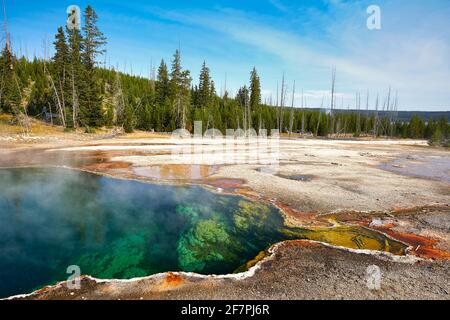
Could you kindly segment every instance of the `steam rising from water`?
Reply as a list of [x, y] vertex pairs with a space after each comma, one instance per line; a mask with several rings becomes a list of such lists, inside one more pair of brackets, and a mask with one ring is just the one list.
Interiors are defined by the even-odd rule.
[[[71, 170], [59, 169], [9, 169], [0, 171], [0, 296], [24, 293], [48, 284], [67, 279], [66, 268], [70, 265], [80, 265], [82, 273], [101, 278], [130, 278], [168, 271], [192, 271], [202, 273], [230, 273], [273, 243], [284, 238], [278, 230], [283, 224], [283, 220], [275, 208], [247, 201], [239, 197], [218, 195], [199, 187], [177, 187], [153, 185], [130, 181], [117, 180]], [[253, 221], [255, 216], [261, 220], [258, 224]]]
[[362, 228], [346, 226], [313, 230], [286, 227], [284, 220], [276, 208], [235, 196], [220, 195], [195, 186], [185, 187], [163, 186], [113, 179], [73, 170], [28, 168], [28, 169], [0, 169], [0, 297], [24, 293], [67, 279], [66, 268], [72, 264], [81, 267], [81, 273], [99, 278], [129, 279], [169, 271], [186, 271], [207, 274], [221, 274], [233, 272], [273, 244], [287, 239], [309, 239], [357, 249], [371, 249], [403, 254], [405, 246], [382, 235]]

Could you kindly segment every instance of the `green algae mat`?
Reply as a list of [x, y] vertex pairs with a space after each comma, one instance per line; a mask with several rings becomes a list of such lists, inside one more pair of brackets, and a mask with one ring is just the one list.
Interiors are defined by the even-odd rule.
[[309, 239], [354, 248], [389, 251], [395, 254], [403, 254], [405, 246], [378, 233], [363, 228], [343, 226], [331, 229], [304, 229], [287, 227], [281, 214], [275, 207], [236, 196], [217, 194], [198, 186], [167, 186], [115, 179], [66, 169], [17, 168], [0, 170], [0, 297], [26, 293], [68, 278], [67, 270], [68, 266], [79, 266], [82, 274], [102, 279], [129, 279], [169, 271], [182, 271], [206, 274], [224, 274], [244, 270], [248, 262], [258, 256], [271, 245], [280, 241], [292, 239]]

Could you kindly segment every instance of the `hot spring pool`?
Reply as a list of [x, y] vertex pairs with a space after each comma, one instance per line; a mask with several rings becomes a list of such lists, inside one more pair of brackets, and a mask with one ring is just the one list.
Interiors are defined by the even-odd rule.
[[275, 207], [241, 197], [217, 194], [198, 186], [167, 186], [115, 179], [67, 169], [18, 168], [14, 169], [0, 169], [0, 298], [28, 292], [68, 279], [67, 266], [78, 265], [82, 274], [104, 279], [127, 279], [146, 276], [167, 271], [186, 271], [204, 274], [219, 274], [232, 273], [274, 243], [289, 239], [311, 239], [358, 248], [363, 247], [401, 254], [406, 246], [364, 228], [348, 227], [332, 230], [311, 230], [287, 227], [281, 214]]

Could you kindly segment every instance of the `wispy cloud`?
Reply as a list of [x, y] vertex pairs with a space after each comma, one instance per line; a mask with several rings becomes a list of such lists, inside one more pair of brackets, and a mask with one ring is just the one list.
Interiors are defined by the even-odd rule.
[[[368, 88], [382, 93], [391, 85], [406, 97], [403, 101], [406, 105], [419, 101], [436, 101], [435, 104], [450, 104], [450, 95], [448, 85], [450, 81], [450, 37], [445, 33], [429, 26], [413, 26], [404, 29], [403, 23], [408, 22], [391, 20], [385, 23], [385, 29], [380, 31], [370, 31], [365, 28], [366, 19], [364, 6], [351, 4], [343, 1], [329, 1], [329, 5], [334, 6], [336, 21], [328, 21], [328, 25], [318, 25], [316, 29], [322, 29], [321, 37], [314, 38], [310, 34], [284, 28], [279, 28], [274, 24], [268, 24], [266, 17], [231, 9], [223, 9], [212, 11], [166, 11], [157, 13], [162, 17], [180, 23], [195, 25], [219, 32], [233, 40], [280, 59], [280, 65], [289, 66], [290, 77], [295, 78], [298, 73], [302, 81], [312, 80], [322, 85], [329, 82], [327, 76], [332, 66], [336, 66], [338, 73], [338, 84], [350, 91], [364, 91]], [[387, 20], [398, 13], [398, 8], [386, 4], [383, 11]], [[406, 17], [416, 14], [416, 11], [408, 12], [408, 8], [403, 8]], [[310, 16], [304, 20], [306, 25], [312, 21], [319, 17]], [[435, 13], [434, 18], [442, 22], [445, 16]], [[281, 8], [281, 3], [271, 1], [272, 5], [277, 5]], [[447, 96], [447, 100], [442, 101], [442, 96]], [[319, 75], [324, 80], [316, 80]], [[302, 30], [302, 24], [297, 29]]]
[[[274, 95], [284, 72], [290, 89], [295, 79], [299, 93], [303, 89], [310, 105], [320, 105], [323, 96], [330, 91], [331, 66], [337, 67], [337, 89], [345, 105], [354, 103], [355, 91], [365, 93], [368, 88], [374, 101], [377, 93], [385, 94], [389, 86], [399, 91], [400, 103], [404, 109], [422, 109], [426, 107], [443, 110], [450, 109], [450, 0], [410, 0], [407, 4], [402, 1], [376, 0], [382, 11], [382, 31], [369, 31], [366, 26], [366, 9], [373, 1], [327, 0], [276, 0], [233, 2], [225, 0], [182, 3], [178, 2], [149, 0], [145, 2], [134, 0], [119, 3], [102, 0], [96, 0], [94, 6], [99, 13], [101, 27], [109, 38], [108, 55], [113, 65], [128, 63], [136, 71], [143, 70], [145, 76], [151, 60], [155, 64], [160, 58], [170, 59], [180, 40], [183, 53], [183, 65], [192, 71], [194, 80], [198, 78], [198, 71], [203, 60], [207, 60], [219, 89], [224, 84], [227, 73], [227, 90], [234, 92], [242, 85], [248, 82], [250, 69], [255, 65], [261, 75], [263, 90], [266, 96]], [[26, 1], [15, 0], [10, 22], [14, 39], [21, 41], [31, 51], [40, 49], [42, 40], [46, 36], [51, 39], [58, 25], [65, 22], [65, 6], [54, 2], [31, 3]], [[296, 105], [301, 103], [297, 94]]]
[[284, 5], [283, 4], [280, 0], [269, 0], [269, 3], [274, 7], [280, 11], [283, 12], [288, 12], [289, 8]]

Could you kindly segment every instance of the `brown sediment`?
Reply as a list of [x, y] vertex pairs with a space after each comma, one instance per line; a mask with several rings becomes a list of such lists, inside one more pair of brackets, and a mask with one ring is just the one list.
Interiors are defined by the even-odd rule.
[[81, 167], [81, 169], [89, 171], [104, 171], [116, 169], [125, 169], [129, 168], [132, 164], [125, 162], [102, 162], [100, 163], [96, 163]]
[[242, 188], [235, 189], [233, 193], [234, 193], [237, 195], [243, 196], [252, 200], [256, 201], [261, 200], [263, 199], [262, 195], [257, 192], [256, 192], [250, 188], [246, 187], [242, 187]]
[[304, 212], [297, 210], [293, 209], [293, 208], [278, 201], [274, 201], [273, 204], [281, 210], [285, 215], [287, 222], [293, 224], [297, 226], [301, 225], [302, 226], [326, 226], [331, 225], [326, 221], [318, 219], [318, 214], [313, 212]]
[[152, 290], [156, 292], [165, 292], [180, 288], [181, 287], [186, 284], [186, 282], [182, 274], [178, 273], [171, 272], [167, 272], [161, 280], [156, 282], [152, 287]]
[[293, 246], [297, 246], [307, 248], [317, 248], [324, 245], [318, 242], [311, 241], [307, 240], [287, 240], [289, 241], [285, 241], [281, 244], [286, 247]]
[[322, 214], [318, 215], [318, 218], [339, 220], [340, 222], [355, 223], [361, 223], [365, 225], [370, 222], [375, 218], [383, 218], [387, 217], [394, 218], [400, 218], [403, 216], [412, 216], [421, 213], [425, 213], [440, 210], [450, 211], [450, 205], [430, 205], [426, 206], [416, 206], [405, 208], [394, 208], [388, 211], [372, 211], [368, 212], [350, 211], [348, 210], [335, 213], [330, 213]]
[[393, 210], [392, 213], [395, 214], [411, 214], [416, 213], [422, 211], [422, 212], [432, 210], [442, 210], [440, 209], [449, 210], [450, 208], [450, 204], [446, 204], [448, 205], [433, 205], [423, 206], [419, 206], [404, 208], [398, 208]]
[[[175, 145], [177, 144], [171, 143], [147, 143], [131, 142], [127, 142], [126, 145], [127, 147], [144, 146], [163, 146], [161, 147]], [[101, 143], [87, 144], [82, 146], [85, 147], [101, 147], [108, 146], [113, 147], [120, 146], [123, 144], [117, 143], [113, 143], [109, 142], [111, 143]]]
[[182, 276], [181, 275], [176, 273], [168, 272], [164, 280], [164, 286], [171, 287], [175, 287], [181, 285], [183, 282], [184, 281]]
[[39, 295], [39, 294], [43, 294], [52, 287], [48, 286], [45, 286], [47, 287], [44, 287], [38, 290], [34, 291], [33, 295], [34, 294]]
[[[419, 215], [425, 215], [430, 216], [437, 212], [449, 212], [449, 205], [444, 206], [432, 205], [432, 206], [405, 208], [399, 208], [390, 212], [366, 213], [348, 212], [344, 212], [336, 214], [323, 215], [322, 217], [332, 218], [342, 223], [349, 225], [356, 225], [360, 226], [383, 233], [395, 240], [402, 242], [411, 247], [409, 254], [428, 259], [450, 259], [450, 252], [436, 247], [440, 242], [444, 241], [448, 242], [448, 238], [434, 238], [418, 234], [424, 227], [420, 222]], [[401, 226], [405, 223], [410, 223], [418, 229], [410, 229]], [[379, 219], [379, 225], [373, 223], [374, 219]]]
[[183, 164], [163, 164], [161, 165], [141, 166], [133, 167], [131, 171], [132, 171], [134, 175], [139, 176], [146, 178], [155, 180], [178, 181], [189, 181], [202, 180], [207, 178], [212, 175], [218, 171], [218, 167], [216, 166], [199, 165]]
[[246, 182], [246, 181], [241, 179], [221, 178], [211, 178], [203, 181], [204, 184], [212, 187], [219, 188], [224, 190], [231, 191], [241, 188]]
[[383, 226], [381, 227], [370, 227], [373, 229], [384, 233], [394, 239], [402, 242], [407, 244], [413, 248], [409, 253], [423, 258], [436, 259], [450, 259], [450, 252], [444, 251], [445, 250], [436, 249], [435, 246], [439, 241], [434, 239], [430, 239], [422, 236], [394, 231], [391, 226]]
[[[342, 225], [363, 227], [375, 231], [382, 233], [393, 239], [401, 242], [412, 248], [408, 253], [409, 254], [423, 258], [432, 259], [442, 259], [446, 260], [450, 259], [450, 252], [436, 247], [436, 245], [445, 239], [437, 239], [416, 234], [412, 231], [404, 230], [399, 226], [402, 222], [415, 220], [415, 215], [422, 214], [431, 213], [435, 211], [448, 211], [449, 206], [439, 206], [435, 205], [423, 207], [407, 208], [399, 208], [390, 212], [368, 212], [364, 213], [358, 212], [343, 212], [332, 214], [319, 215], [315, 213], [307, 213], [296, 210], [279, 202], [273, 203], [285, 213], [287, 223], [298, 226], [308, 226], [317, 227], [326, 226], [334, 222]], [[379, 225], [373, 225], [373, 219], [380, 219]], [[415, 226], [419, 223], [415, 221]]]
[[427, 247], [419, 247], [412, 251], [420, 257], [424, 257], [434, 259], [443, 259], [450, 260], [450, 253], [445, 251], [433, 248]]

